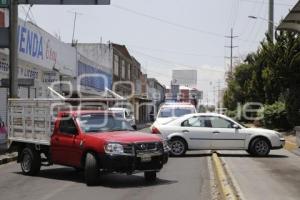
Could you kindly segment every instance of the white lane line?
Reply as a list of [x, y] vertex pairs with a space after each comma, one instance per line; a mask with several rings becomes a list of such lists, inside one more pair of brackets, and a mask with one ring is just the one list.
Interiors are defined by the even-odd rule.
[[55, 190], [52, 190], [52, 192], [46, 195], [39, 199], [40, 200], [48, 200], [52, 198], [53, 197], [67, 188], [74, 184], [75, 183], [69, 182], [67, 183]]

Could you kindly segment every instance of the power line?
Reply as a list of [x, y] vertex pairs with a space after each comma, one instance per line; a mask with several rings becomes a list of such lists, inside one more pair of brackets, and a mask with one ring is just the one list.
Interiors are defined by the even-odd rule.
[[191, 52], [184, 52], [171, 50], [165, 49], [160, 49], [147, 47], [136, 45], [131, 44], [127, 44], [125, 45], [130, 47], [128, 48], [135, 49], [143, 49], [156, 52], [162, 52], [174, 54], [186, 55], [190, 56], [203, 57], [209, 57], [218, 58], [222, 58], [225, 56], [221, 55], [214, 55], [202, 54]]
[[144, 53], [133, 49], [130, 49], [133, 51], [144, 56], [148, 57], [152, 59], [161, 61], [161, 62], [170, 64], [175, 65], [180, 67], [184, 67], [188, 68], [193, 69], [195, 70], [200, 68], [200, 70], [214, 71], [219, 72], [224, 72], [224, 70], [212, 69], [200, 67], [191, 66], [186, 64], [176, 63], [172, 61], [157, 57], [147, 54]]
[[[241, 1], [257, 4], [261, 4], [262, 2], [261, 1], [249, 0], [241, 0]], [[283, 3], [276, 3], [273, 5], [280, 6], [293, 7], [294, 5], [287, 4]], [[268, 2], [263, 2], [263, 4], [268, 4]]]
[[[153, 16], [136, 11], [129, 8], [124, 7], [116, 4], [111, 4], [111, 8], [112, 7], [128, 12], [133, 14], [151, 19], [157, 21], [173, 26], [187, 30], [204, 34], [216, 37], [222, 38], [224, 37], [223, 34], [221, 34], [214, 32], [204, 30], [189, 26], [188, 26], [174, 22], [164, 19]], [[256, 41], [251, 41], [247, 39], [239, 39], [239, 40], [247, 43], [258, 42]]]

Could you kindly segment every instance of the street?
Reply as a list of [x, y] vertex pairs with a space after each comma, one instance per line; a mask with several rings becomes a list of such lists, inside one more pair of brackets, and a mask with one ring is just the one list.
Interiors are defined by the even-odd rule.
[[208, 172], [208, 159], [207, 154], [200, 152], [194, 152], [183, 158], [172, 158], [166, 166], [158, 175], [159, 178], [156, 184], [150, 184], [145, 183], [143, 176], [140, 174], [129, 176], [116, 174], [103, 176], [101, 185], [94, 187], [87, 187], [84, 181], [84, 177], [83, 173], [77, 173], [71, 168], [56, 166], [48, 168], [42, 168], [41, 173], [36, 177], [31, 177], [22, 175], [19, 165], [15, 163], [0, 166], [0, 189], [1, 199], [10, 200], [20, 199], [25, 200], [41, 200], [62, 199], [66, 200], [81, 199], [97, 199], [116, 200], [137, 199], [151, 200], [164, 199], [182, 199], [197, 200], [201, 199], [205, 200], [210, 199], [210, 176]]
[[222, 157], [225, 161], [243, 195], [245, 199], [252, 200], [283, 200], [281, 199], [290, 200], [299, 199], [300, 193], [299, 187], [300, 181], [300, 158], [294, 154], [289, 152], [286, 150], [277, 150], [271, 152], [270, 156], [263, 158], [255, 158], [251, 157], [246, 153], [242, 151], [221, 151], [220, 157]]

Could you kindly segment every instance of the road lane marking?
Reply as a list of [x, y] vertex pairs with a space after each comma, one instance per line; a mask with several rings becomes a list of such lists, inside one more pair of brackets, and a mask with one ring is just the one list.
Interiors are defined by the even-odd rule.
[[67, 188], [73, 185], [75, 183], [71, 182], [69, 182], [63, 185], [64, 186], [57, 188], [59, 189], [53, 190], [52, 191], [52, 192], [46, 195], [39, 199], [40, 200], [48, 200], [52, 198], [53, 197]]

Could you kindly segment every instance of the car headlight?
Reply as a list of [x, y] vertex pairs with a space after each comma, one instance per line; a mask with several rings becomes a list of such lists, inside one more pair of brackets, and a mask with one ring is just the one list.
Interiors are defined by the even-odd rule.
[[106, 144], [104, 148], [105, 152], [105, 153], [110, 154], [122, 154], [124, 153], [124, 149], [122, 145], [117, 143], [109, 143], [107, 144]]

